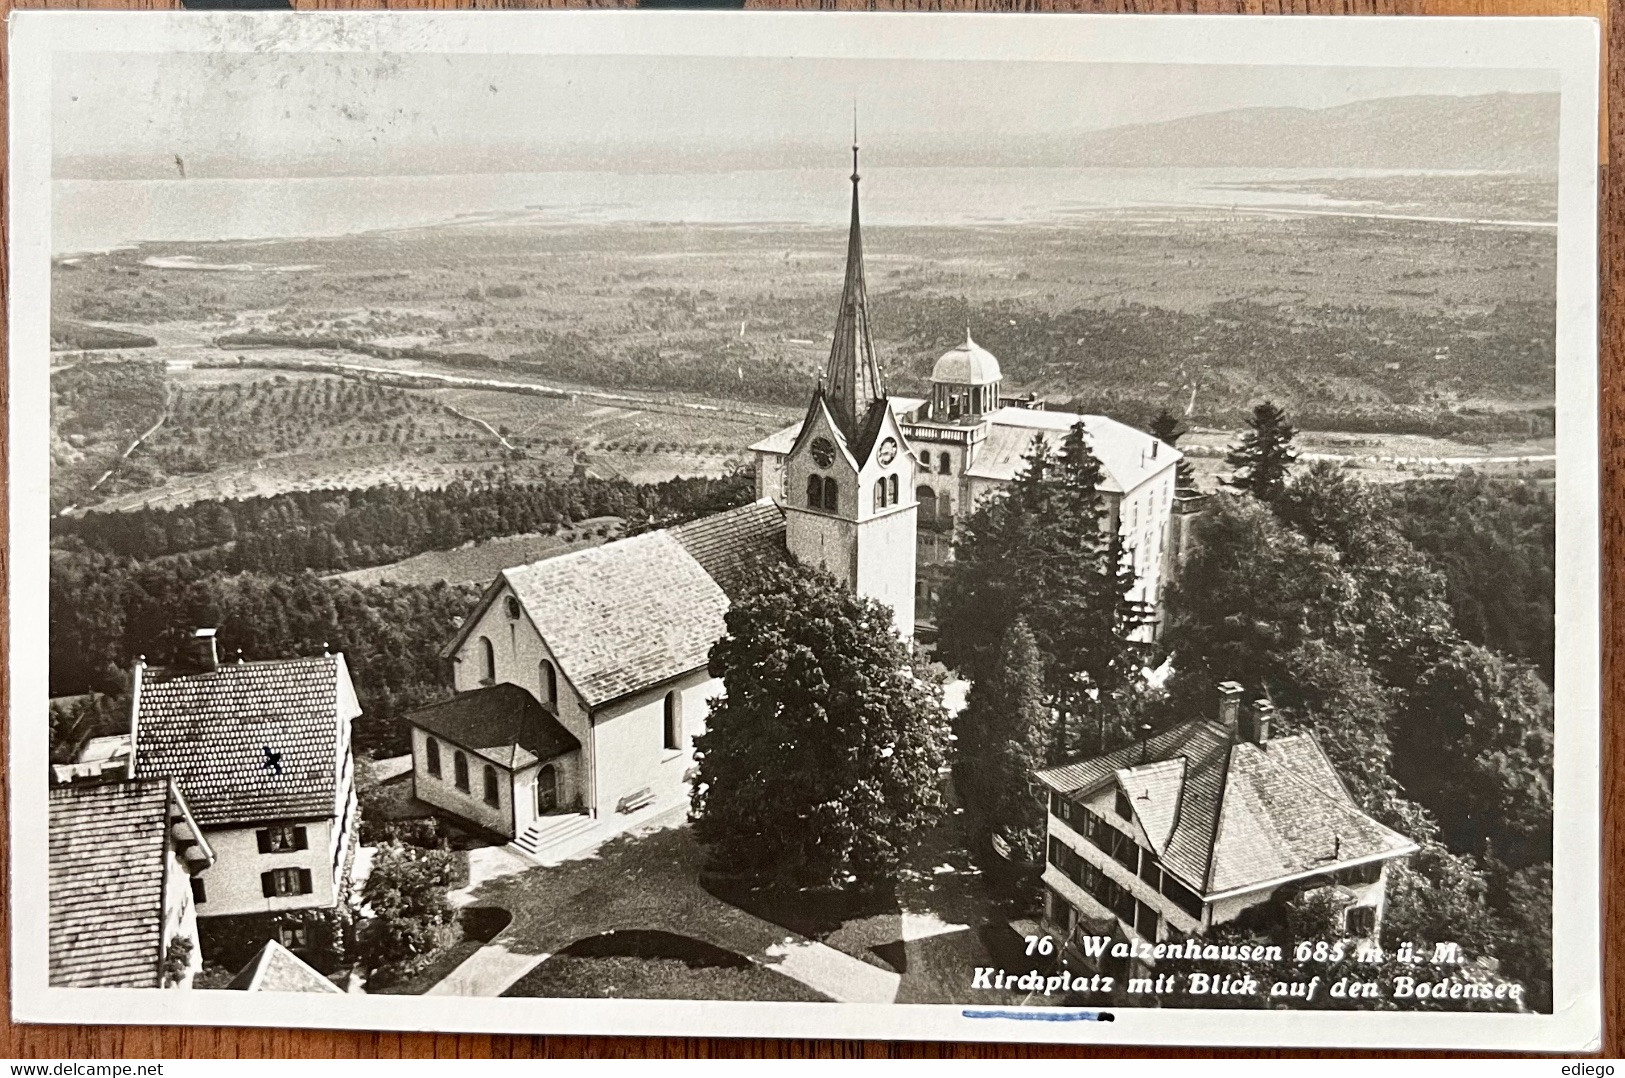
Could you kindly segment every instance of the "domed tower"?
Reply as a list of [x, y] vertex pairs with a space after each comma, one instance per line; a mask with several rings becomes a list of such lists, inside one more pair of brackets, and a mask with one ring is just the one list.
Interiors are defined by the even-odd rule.
[[965, 341], [946, 352], [935, 362], [931, 377], [933, 388], [931, 417], [940, 422], [977, 419], [999, 408], [1002, 373], [997, 358], [973, 340], [967, 327]]

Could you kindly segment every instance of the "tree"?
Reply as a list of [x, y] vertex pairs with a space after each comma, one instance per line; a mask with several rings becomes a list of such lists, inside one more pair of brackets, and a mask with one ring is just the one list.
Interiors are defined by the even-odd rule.
[[948, 725], [939, 687], [913, 672], [909, 650], [894, 630], [890, 609], [854, 595], [820, 570], [788, 562], [758, 575], [750, 591], [725, 614], [725, 634], [710, 650], [710, 672], [723, 681], [726, 693], [712, 701], [706, 732], [695, 739], [694, 830], [715, 865], [756, 881], [786, 887], [854, 885], [871, 890], [892, 880], [912, 838], [940, 817], [940, 773], [948, 748]]
[[1308, 641], [1320, 641], [1336, 651], [1353, 652], [1360, 638], [1353, 617], [1357, 583], [1341, 566], [1335, 549], [1311, 542], [1281, 523], [1267, 508], [1250, 500], [1220, 498], [1204, 516], [1197, 545], [1164, 597], [1168, 624], [1162, 641], [1178, 656], [1173, 694], [1184, 710], [1207, 709], [1216, 683], [1232, 679], [1253, 687], [1284, 687], [1295, 683], [1292, 653]]
[[[1149, 433], [1171, 447], [1176, 447], [1178, 441], [1186, 431], [1181, 427], [1179, 421], [1167, 408], [1163, 408], [1149, 425]], [[1176, 466], [1176, 490], [1182, 493], [1195, 493], [1197, 489], [1193, 468], [1189, 461], [1182, 458]]]
[[388, 841], [378, 847], [362, 893], [363, 902], [371, 909], [375, 919], [362, 937], [362, 952], [374, 968], [392, 963], [408, 961], [437, 949], [449, 940], [455, 915], [445, 896], [452, 879], [456, 856], [447, 850], [428, 850]]
[[1422, 675], [1404, 704], [1395, 727], [1395, 774], [1411, 795], [1438, 816], [1446, 842], [1454, 848], [1479, 851], [1489, 844], [1499, 859], [1516, 869], [1551, 856], [1553, 710], [1550, 695], [1531, 667], [1505, 659], [1478, 645], [1462, 642]]
[[1100, 489], [1104, 473], [1081, 421], [1073, 426], [1056, 454], [1042, 436], [1036, 437], [1014, 482], [1001, 496], [985, 500], [965, 523], [959, 535], [939, 611], [940, 650], [944, 660], [976, 683], [996, 671], [1004, 632], [1019, 616], [1027, 622], [1043, 660], [1045, 694], [1060, 716], [1059, 742], [1068, 752], [1083, 743], [1084, 731], [1100, 731], [1096, 706], [1133, 676], [1135, 655], [1127, 640], [1137, 614], [1126, 598], [1136, 582], [1119, 539], [1103, 526], [1109, 511]]
[[1054, 719], [1044, 695], [1041, 659], [1033, 636], [1024, 619], [1019, 618], [1005, 631], [1000, 662], [987, 677], [971, 685], [964, 710], [954, 720], [956, 751], [954, 767], [955, 787], [980, 840], [998, 834], [1022, 861], [1042, 858], [1046, 822], [1045, 796], [1033, 777], [1038, 768], [1059, 762], [1059, 747], [1054, 740]]
[[1282, 492], [1292, 464], [1297, 458], [1297, 451], [1292, 442], [1297, 432], [1288, 422], [1284, 411], [1268, 400], [1255, 407], [1240, 442], [1229, 449], [1226, 459], [1233, 472], [1224, 483], [1232, 489], [1266, 502], [1273, 502]]

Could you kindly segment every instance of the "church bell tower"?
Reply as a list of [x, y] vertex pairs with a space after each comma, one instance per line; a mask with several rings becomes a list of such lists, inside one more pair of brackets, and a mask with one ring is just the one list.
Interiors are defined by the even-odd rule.
[[789, 552], [801, 562], [820, 566], [858, 594], [890, 606], [898, 633], [912, 645], [914, 631], [916, 534], [915, 459], [882, 386], [871, 333], [865, 285], [859, 211], [858, 147], [854, 136], [851, 213], [845, 277], [830, 355], [824, 374], [812, 396], [802, 427], [785, 461], [786, 542]]

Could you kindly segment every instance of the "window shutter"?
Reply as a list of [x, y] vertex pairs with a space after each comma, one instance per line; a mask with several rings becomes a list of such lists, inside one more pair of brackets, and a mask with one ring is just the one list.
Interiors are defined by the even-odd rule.
[[271, 837], [269, 829], [263, 829], [256, 832], [256, 836], [259, 852], [263, 854], [271, 852]]
[[304, 850], [308, 849], [307, 827], [302, 826], [297, 826], [293, 829], [294, 833], [294, 848], [297, 850]]
[[298, 870], [300, 883], [300, 894], [309, 894], [313, 892], [312, 874], [310, 870], [302, 868]]
[[274, 872], [269, 871], [261, 873], [262, 887], [262, 892], [264, 897], [275, 897], [276, 891], [274, 880]]

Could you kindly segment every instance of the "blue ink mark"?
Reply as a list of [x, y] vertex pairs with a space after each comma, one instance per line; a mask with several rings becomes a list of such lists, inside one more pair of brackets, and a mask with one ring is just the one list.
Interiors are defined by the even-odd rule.
[[969, 1018], [988, 1019], [986, 1018], [1028, 1021], [1063, 1022], [1084, 1021], [1114, 1022], [1114, 1016], [1111, 1012], [1066, 1011], [978, 1010], [968, 1009], [961, 1012], [963, 1016]]

